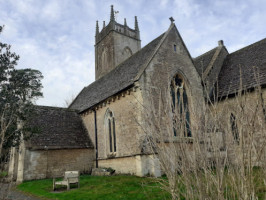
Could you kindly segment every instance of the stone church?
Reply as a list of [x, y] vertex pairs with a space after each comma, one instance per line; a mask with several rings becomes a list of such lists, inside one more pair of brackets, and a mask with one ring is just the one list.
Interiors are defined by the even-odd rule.
[[[206, 107], [208, 106], [206, 92], [210, 97], [214, 91], [221, 100], [217, 107], [225, 121], [232, 119], [232, 115], [236, 101], [235, 97], [240, 85], [250, 91], [248, 103], [252, 104], [254, 100], [252, 92], [256, 86], [261, 86], [261, 96], [263, 105], [265, 105], [266, 91], [264, 87], [266, 83], [266, 38], [230, 54], [221, 40], [215, 48], [195, 58], [192, 58], [172, 18], [168, 29], [141, 49], [140, 32], [136, 16], [135, 19], [135, 27], [130, 29], [125, 19], [124, 24], [119, 24], [115, 19], [113, 6], [111, 6], [110, 22], [99, 30], [98, 21], [96, 25], [95, 46], [95, 81], [89, 85], [83, 88], [68, 108], [61, 108], [41, 106], [36, 106], [37, 115], [31, 123], [41, 128], [41, 133], [22, 143], [19, 148], [12, 148], [9, 166], [9, 177], [19, 182], [26, 180], [47, 178], [62, 175], [65, 170], [77, 170], [90, 173], [93, 168], [102, 167], [115, 169], [117, 173], [132, 174], [142, 176], [149, 174], [156, 176], [161, 176], [160, 164], [153, 151], [147, 149], [147, 133], [154, 125], [151, 121], [159, 119], [169, 119], [174, 116], [163, 111], [172, 109], [171, 104], [163, 102], [181, 102], [184, 107], [186, 126], [184, 133], [180, 136], [172, 126], [173, 122], [158, 123], [160, 126], [170, 131], [173, 137], [180, 137], [190, 140], [197, 134], [196, 128], [202, 121]], [[259, 71], [259, 75], [255, 77], [253, 71], [254, 63]], [[228, 138], [232, 140], [238, 139], [234, 136]], [[238, 68], [241, 64], [241, 74]], [[161, 106], [167, 106], [162, 110]]]

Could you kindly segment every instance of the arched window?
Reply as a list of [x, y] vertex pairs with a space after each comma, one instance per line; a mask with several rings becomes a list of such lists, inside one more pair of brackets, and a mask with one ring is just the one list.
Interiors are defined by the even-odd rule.
[[112, 112], [108, 110], [106, 121], [107, 125], [107, 129], [108, 137], [107, 137], [109, 141], [108, 144], [109, 142], [109, 151], [112, 152], [116, 152], [116, 138], [115, 123], [115, 119], [113, 115], [113, 112]]
[[182, 135], [178, 134], [183, 132], [185, 137], [190, 137], [192, 136], [191, 132], [190, 123], [190, 116], [189, 112], [188, 99], [186, 89], [183, 78], [179, 75], [177, 75], [172, 79], [170, 89], [172, 101], [171, 101], [173, 116], [174, 132], [174, 136], [178, 136], [177, 135], [181, 136]]
[[239, 134], [237, 124], [235, 115], [231, 113], [230, 118], [230, 122], [232, 134], [235, 142], [237, 142], [239, 145]]

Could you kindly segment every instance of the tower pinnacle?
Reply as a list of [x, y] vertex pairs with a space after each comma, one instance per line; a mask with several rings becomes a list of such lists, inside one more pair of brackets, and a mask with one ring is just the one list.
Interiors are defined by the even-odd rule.
[[98, 19], [96, 22], [96, 37], [99, 33], [99, 30]]
[[135, 16], [135, 24], [136, 38], [139, 39], [140, 39], [139, 27], [138, 26], [137, 16]]
[[97, 80], [102, 77], [118, 66], [121, 63], [138, 51], [141, 47], [140, 33], [138, 24], [137, 17], [135, 17], [135, 29], [128, 26], [126, 17], [124, 19], [124, 23], [119, 24], [117, 17], [119, 11], [115, 10], [113, 5], [111, 5], [110, 20], [107, 24], [103, 20], [103, 27], [99, 32], [99, 25], [97, 20], [96, 25], [95, 48], [95, 76]]
[[138, 31], [139, 31], [138, 23], [137, 18], [137, 16], [135, 16], [135, 30]]
[[115, 21], [114, 11], [113, 6], [112, 4], [111, 6], [111, 10], [110, 21]]
[[127, 22], [125, 17], [124, 19], [124, 24], [125, 28], [127, 26]]

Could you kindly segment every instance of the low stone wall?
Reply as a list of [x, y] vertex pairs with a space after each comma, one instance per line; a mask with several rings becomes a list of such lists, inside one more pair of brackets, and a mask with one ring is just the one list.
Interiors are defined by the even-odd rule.
[[65, 171], [80, 171], [81, 173], [86, 172], [91, 172], [94, 162], [94, 149], [63, 149], [61, 150], [26, 150], [25, 154], [23, 180], [27, 180], [40, 179], [56, 177], [63, 176]]
[[104, 168], [109, 168], [109, 167], [117, 171], [116, 172], [116, 173], [121, 174], [130, 174], [135, 175], [136, 173], [136, 161], [135, 156], [131, 156], [133, 157], [124, 157], [118, 158], [106, 159], [98, 160], [98, 163], [99, 167]]
[[114, 171], [118, 174], [128, 174], [140, 176], [150, 175], [158, 177], [161, 176], [160, 164], [156, 156], [154, 155], [137, 155], [129, 157], [124, 157], [108, 159], [103, 159], [98, 161], [99, 167], [105, 168], [109, 168], [110, 167], [115, 170], [117, 171]]

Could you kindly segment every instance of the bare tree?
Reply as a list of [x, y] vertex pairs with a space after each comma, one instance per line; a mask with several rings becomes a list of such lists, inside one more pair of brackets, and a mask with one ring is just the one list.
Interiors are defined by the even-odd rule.
[[[201, 105], [196, 105], [189, 107], [186, 103], [187, 98], [184, 85], [180, 84], [171, 85], [164, 91], [160, 88], [149, 87], [146, 92], [150, 93], [148, 100], [149, 104], [142, 104], [143, 122], [139, 122], [135, 116], [135, 119], [143, 131], [148, 141], [150, 153], [156, 155], [160, 162], [161, 169], [166, 175], [169, 180], [166, 181], [159, 179], [161, 184], [171, 195], [173, 199], [254, 199], [265, 198], [266, 175], [265, 172], [266, 157], [265, 153], [266, 135], [265, 105], [261, 98], [262, 90], [259, 86], [251, 92], [246, 91], [241, 85], [234, 98], [226, 97], [222, 100], [218, 98], [217, 90], [213, 90], [212, 97], [206, 90], [206, 107], [202, 109], [203, 113], [198, 113], [194, 108]], [[157, 90], [156, 95], [156, 102], [154, 98], [153, 90]], [[193, 123], [190, 119], [201, 119]]]

